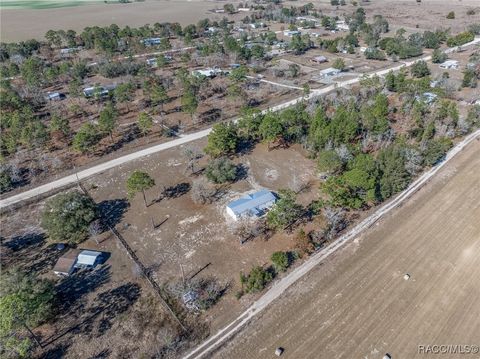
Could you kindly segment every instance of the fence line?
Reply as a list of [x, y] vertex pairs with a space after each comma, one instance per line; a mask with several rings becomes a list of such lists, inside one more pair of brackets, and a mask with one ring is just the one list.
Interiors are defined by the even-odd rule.
[[[108, 228], [121, 244], [126, 251], [129, 256], [135, 263], [139, 268], [143, 276], [151, 286], [158, 296], [162, 305], [180, 326], [183, 330], [183, 332], [187, 330], [177, 315], [164, 298], [162, 289], [154, 279], [151, 274], [151, 272], [145, 267], [136, 254], [132, 249], [128, 243], [115, 227], [111, 226], [107, 221], [105, 221]], [[79, 180], [78, 185], [82, 191], [90, 198], [93, 199], [89, 193]]]

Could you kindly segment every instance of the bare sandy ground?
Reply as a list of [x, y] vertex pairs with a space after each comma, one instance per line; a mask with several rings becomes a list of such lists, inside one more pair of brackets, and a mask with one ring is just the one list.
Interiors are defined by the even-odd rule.
[[[472, 355], [431, 355], [419, 353], [418, 345], [480, 344], [480, 244], [480, 147], [480, 142], [475, 141], [454, 161], [443, 168], [428, 186], [419, 191], [409, 202], [360, 238], [353, 242], [309, 274], [249, 325], [213, 357], [220, 358], [273, 358], [275, 348], [281, 346], [285, 348], [284, 358], [382, 358], [387, 351], [394, 358], [426, 358], [431, 357], [454, 358], [467, 357], [478, 358], [480, 354]], [[408, 281], [402, 278], [407, 272], [412, 276]]]
[[[127, 4], [104, 4], [104, 3], [71, 7], [48, 9], [10, 9], [0, 10], [1, 24], [1, 30], [0, 37], [1, 41], [15, 41], [26, 40], [31, 38], [42, 39], [48, 30], [71, 29], [80, 31], [89, 26], [107, 26], [114, 23], [120, 26], [141, 26], [158, 22], [178, 22], [183, 25], [194, 23], [201, 19], [208, 18], [220, 20], [224, 14], [213, 14], [207, 10], [223, 7], [226, 2], [202, 0], [148, 0], [144, 2], [134, 2]], [[239, 1], [229, 1], [234, 4]]]

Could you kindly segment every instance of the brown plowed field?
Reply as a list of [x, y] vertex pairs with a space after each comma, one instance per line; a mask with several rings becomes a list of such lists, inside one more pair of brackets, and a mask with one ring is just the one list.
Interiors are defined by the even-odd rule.
[[[441, 171], [405, 205], [380, 222], [360, 238], [356, 239], [292, 287], [284, 296], [256, 318], [224, 347], [216, 353], [215, 358], [274, 358], [274, 349], [280, 346], [286, 348], [282, 358], [365, 358], [369, 359], [382, 358], [385, 353], [390, 353], [393, 358], [479, 358], [480, 354], [461, 355], [457, 354], [420, 354], [418, 345], [480, 345], [480, 143], [478, 139]], [[409, 281], [402, 278], [407, 272], [411, 275]]]

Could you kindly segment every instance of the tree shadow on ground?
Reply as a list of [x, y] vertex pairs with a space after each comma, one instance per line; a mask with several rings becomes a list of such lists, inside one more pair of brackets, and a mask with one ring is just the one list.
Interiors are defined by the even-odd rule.
[[244, 164], [238, 164], [237, 166], [237, 170], [235, 180], [234, 182], [236, 182], [247, 179], [248, 175], [248, 173], [249, 167]]
[[240, 141], [240, 142], [237, 146], [237, 155], [238, 157], [246, 155], [251, 154], [256, 144], [254, 141], [244, 139]]
[[186, 182], [182, 182], [173, 186], [168, 187], [163, 190], [162, 195], [163, 197], [171, 199], [172, 198], [177, 198], [182, 196], [190, 191], [190, 184]]
[[57, 309], [60, 317], [64, 316], [77, 315], [85, 310], [86, 302], [86, 297], [89, 293], [93, 292], [103, 285], [109, 282], [111, 277], [110, 266], [108, 265], [104, 265], [92, 270], [81, 270], [68, 277], [63, 280], [56, 286], [57, 298]]
[[62, 343], [60, 344], [55, 346], [41, 353], [42, 354], [38, 356], [38, 358], [43, 359], [54, 359], [63, 358], [67, 352], [68, 349], [71, 344], [72, 343]]
[[19, 236], [15, 236], [10, 239], [6, 240], [2, 238], [0, 246], [0, 251], [2, 254], [2, 263], [4, 269], [14, 265], [27, 272], [44, 273], [50, 270], [64, 251], [57, 250], [56, 244], [47, 244], [45, 233], [27, 233]]
[[109, 144], [95, 152], [95, 155], [102, 156], [112, 153], [120, 149], [127, 144], [141, 137], [140, 130], [134, 126], [132, 126], [123, 133], [121, 138], [114, 142]]
[[129, 202], [125, 199], [117, 199], [113, 200], [105, 200], [101, 202], [97, 205], [98, 210], [102, 218], [103, 224], [107, 224], [113, 227], [121, 222], [125, 213], [130, 206]]
[[111, 350], [109, 349], [105, 349], [100, 352], [99, 353], [89, 357], [88, 359], [105, 359], [109, 357], [111, 353]]
[[118, 315], [127, 311], [140, 296], [141, 292], [139, 285], [134, 283], [127, 283], [118, 287], [99, 294], [96, 299], [93, 306], [88, 311], [92, 313], [101, 313], [100, 319], [96, 326], [97, 327], [93, 336], [100, 336], [106, 333], [112, 326], [114, 321]]

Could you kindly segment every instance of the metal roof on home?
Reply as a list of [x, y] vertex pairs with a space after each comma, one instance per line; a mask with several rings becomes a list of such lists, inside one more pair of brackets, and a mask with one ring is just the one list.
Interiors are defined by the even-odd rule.
[[82, 250], [78, 255], [77, 260], [77, 265], [82, 265], [93, 266], [95, 263], [97, 259], [102, 253], [97, 251], [86, 250]]
[[247, 213], [258, 214], [265, 206], [272, 202], [275, 202], [276, 198], [273, 193], [265, 189], [264, 189], [257, 192], [250, 194], [244, 196], [237, 200], [233, 201], [226, 206], [230, 208], [233, 213], [238, 216]]

